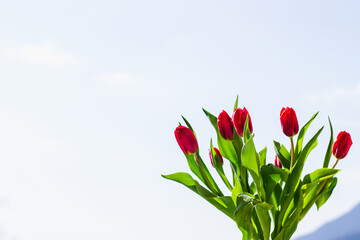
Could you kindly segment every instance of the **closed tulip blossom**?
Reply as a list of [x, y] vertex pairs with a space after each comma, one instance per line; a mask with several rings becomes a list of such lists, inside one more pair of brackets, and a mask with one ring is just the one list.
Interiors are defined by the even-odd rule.
[[290, 168], [292, 168], [294, 161], [294, 149], [293, 136], [297, 134], [299, 130], [299, 127], [297, 117], [295, 111], [291, 108], [287, 107], [282, 109], [280, 113], [280, 119], [281, 125], [283, 132], [286, 136], [290, 137], [291, 145], [291, 163]]
[[295, 112], [292, 108], [286, 107], [288, 108], [282, 108], [280, 115], [281, 126], [284, 134], [289, 137], [292, 137], [298, 133], [299, 129], [299, 127], [297, 117]]
[[[220, 160], [222, 165], [223, 165], [223, 158], [221, 154], [220, 153], [219, 149], [218, 149], [214, 147], [214, 148], [216, 155], [217, 156], [218, 156]], [[212, 157], [212, 153], [210, 148], [209, 150], [209, 155], [212, 166], [215, 167], [214, 161]]]
[[275, 164], [274, 165], [280, 168], [282, 168], [282, 165], [279, 159], [278, 160], [278, 156], [276, 154], [274, 162]]
[[182, 151], [186, 154], [191, 154], [195, 153], [198, 149], [198, 144], [195, 136], [193, 132], [188, 128], [184, 126], [178, 126], [175, 130], [175, 137]]
[[234, 111], [232, 118], [235, 129], [239, 136], [243, 137], [244, 133], [244, 128], [247, 116], [249, 116], [248, 119], [248, 124], [250, 132], [251, 133], [253, 132], [253, 128], [250, 115], [249, 114], [246, 108], [244, 106], [244, 109], [239, 108]]
[[350, 134], [344, 131], [343, 131], [339, 133], [335, 142], [332, 150], [333, 154], [337, 159], [341, 159], [345, 158], [348, 153], [350, 148], [352, 144], [352, 140]]
[[219, 114], [218, 118], [218, 122], [217, 120], [219, 130], [222, 137], [226, 140], [233, 140], [233, 124], [231, 119], [227, 112], [223, 111]]

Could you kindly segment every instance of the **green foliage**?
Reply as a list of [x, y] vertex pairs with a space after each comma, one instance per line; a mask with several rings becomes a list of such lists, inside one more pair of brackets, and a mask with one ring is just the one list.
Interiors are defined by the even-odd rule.
[[327, 150], [325, 156], [323, 167], [326, 168], [328, 167], [332, 153], [332, 148], [334, 139], [333, 138], [333, 130], [330, 118], [328, 118], [329, 123], [330, 127], [331, 135], [330, 133], [330, 138]]
[[275, 141], [273, 141], [276, 154], [278, 157], [284, 168], [289, 169], [290, 169], [290, 161], [291, 156], [288, 150], [282, 145], [274, 140]]
[[232, 219], [234, 219], [233, 216], [234, 210], [235, 212], [235, 207], [234, 203], [230, 197], [217, 196], [209, 191], [205, 188], [203, 187], [187, 173], [181, 172], [180, 172], [168, 175], [162, 175], [164, 178], [178, 182], [184, 185], [202, 197], [206, 200], [211, 204], [221, 211], [226, 215]]
[[[284, 168], [280, 168], [271, 163], [266, 162], [267, 147], [263, 148], [260, 152], [255, 151], [254, 134], [251, 134], [248, 123], [250, 117], [247, 117], [244, 128], [244, 137], [240, 137], [234, 130], [234, 140], [230, 141], [222, 138], [217, 125], [217, 117], [203, 109], [215, 131], [217, 145], [223, 158], [227, 160], [230, 165], [232, 176], [232, 185], [229, 181], [225, 173], [220, 159], [215, 152], [212, 139], [210, 143], [210, 153], [216, 170], [229, 192], [225, 197], [200, 157], [200, 152], [189, 155], [185, 154], [190, 170], [206, 186], [203, 186], [189, 174], [181, 172], [162, 176], [167, 179], [175, 181], [182, 184], [203, 198], [233, 220], [241, 232], [244, 240], [254, 239], [259, 240], [289, 240], [296, 230], [299, 223], [314, 204], [319, 208], [329, 199], [337, 183], [336, 174], [341, 170], [328, 168], [332, 152], [333, 138], [333, 131], [330, 118], [329, 122], [331, 134], [324, 160], [323, 167], [307, 174], [302, 178], [302, 174], [306, 160], [313, 149], [317, 146], [318, 138], [322, 131], [323, 127], [316, 132], [308, 142], [304, 142], [305, 134], [318, 114], [314, 114], [307, 123], [303, 126], [298, 134], [293, 156], [294, 163], [291, 168], [291, 149], [287, 149], [283, 144], [273, 141], [275, 152]], [[183, 117], [185, 124], [195, 133], [189, 122]], [[238, 96], [234, 105], [234, 111], [238, 106]]]

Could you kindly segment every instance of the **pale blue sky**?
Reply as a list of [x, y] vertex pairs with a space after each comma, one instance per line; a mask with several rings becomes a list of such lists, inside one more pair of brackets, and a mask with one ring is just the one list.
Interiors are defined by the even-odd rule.
[[207, 159], [208, 139], [215, 136], [213, 130], [201, 110], [202, 106], [217, 115], [224, 109], [230, 111], [238, 93], [240, 106], [246, 106], [252, 117], [257, 148], [268, 147], [268, 162], [273, 160], [272, 140], [276, 139], [288, 145], [288, 139], [280, 132], [279, 113], [282, 106], [293, 106], [302, 126], [314, 112], [321, 110], [318, 118], [309, 131], [313, 133], [322, 125], [327, 125], [319, 140], [319, 146], [310, 157], [305, 170], [310, 171], [321, 166], [329, 135], [327, 116], [332, 118], [335, 133], [344, 130], [351, 132], [354, 144], [347, 158], [340, 162], [340, 179], [332, 198], [317, 214], [314, 208], [299, 226], [298, 235], [304, 234], [349, 210], [360, 201], [358, 173], [360, 169], [358, 140], [360, 136], [359, 118], [360, 86], [360, 35], [359, 18], [360, 1], [258, 1], [136, 1], [8, 1], [0, 4], [0, 240], [46, 240], [81, 239], [178, 240], [231, 238], [240, 239], [240, 235], [234, 223], [224, 215], [181, 185], [162, 179], [159, 174], [190, 170], [172, 134], [182, 115], [186, 116], [196, 130], [203, 158]]

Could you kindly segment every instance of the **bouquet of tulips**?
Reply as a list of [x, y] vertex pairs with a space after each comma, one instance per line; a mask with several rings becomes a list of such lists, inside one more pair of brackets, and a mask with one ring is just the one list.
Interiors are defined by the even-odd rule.
[[[258, 152], [255, 147], [253, 129], [250, 116], [246, 108], [238, 108], [238, 99], [236, 99], [232, 119], [224, 110], [216, 117], [204, 109], [203, 110], [213, 126], [217, 136], [217, 148], [210, 142], [209, 156], [211, 164], [216, 170], [224, 184], [229, 189], [229, 194], [225, 195], [220, 189], [201, 158], [195, 132], [188, 121], [183, 117], [186, 127], [180, 124], [175, 130], [175, 137], [187, 160], [190, 169], [193, 173], [204, 185], [187, 173], [181, 172], [163, 176], [163, 177], [183, 184], [235, 221], [242, 234], [242, 240], [254, 239], [259, 240], [287, 240], [291, 238], [299, 223], [314, 204], [319, 208], [326, 202], [331, 195], [337, 183], [336, 175], [340, 170], [335, 168], [339, 160], [346, 156], [352, 144], [350, 134], [344, 131], [339, 133], [335, 142], [333, 142], [333, 131], [330, 118], [329, 122], [331, 133], [329, 142], [324, 158], [322, 167], [302, 177], [302, 171], [306, 160], [309, 154], [317, 145], [317, 139], [322, 131], [323, 127], [306, 143], [303, 142], [307, 129], [318, 114], [313, 115], [300, 131], [295, 111], [291, 108], [282, 108], [280, 115], [281, 126], [284, 134], [290, 138], [290, 150], [278, 142], [274, 141], [274, 146], [276, 154], [274, 164], [266, 162], [267, 147]], [[223, 168], [224, 158], [228, 160], [232, 175], [230, 179], [226, 175]], [[328, 167], [333, 153], [336, 160], [331, 168]]]

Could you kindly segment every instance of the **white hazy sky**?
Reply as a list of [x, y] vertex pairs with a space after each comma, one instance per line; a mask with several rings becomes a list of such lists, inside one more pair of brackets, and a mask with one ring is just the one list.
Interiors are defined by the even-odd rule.
[[179, 184], [162, 179], [159, 175], [182, 171], [190, 172], [172, 133], [182, 115], [186, 116], [196, 130], [203, 158], [207, 159], [208, 139], [215, 136], [213, 130], [202, 111], [201, 106], [218, 115], [223, 108], [229, 112], [238, 93], [240, 106], [246, 106], [252, 116], [257, 149], [268, 146], [268, 161], [272, 162], [274, 154], [271, 140], [275, 139], [289, 146], [288, 139], [280, 132], [279, 113], [282, 106], [291, 106], [296, 110], [301, 126], [319, 109], [319, 117], [309, 130], [308, 137], [323, 125], [327, 126], [319, 139], [319, 145], [309, 157], [305, 170], [310, 171], [322, 166], [322, 162], [329, 136], [327, 116], [331, 117], [335, 133], [344, 130], [351, 132], [354, 144], [347, 158], [340, 162], [341, 171], [338, 184], [333, 196], [317, 214], [315, 209], [300, 223], [297, 235], [305, 234], [348, 211], [360, 201], [359, 123], [360, 113], [360, 53], [359, 0], [335, 1], [331, 0], [309, 1], [167, 1], [163, 0], [103, 1], [0, 1], [0, 240], [96, 240], [101, 239], [152, 240], [183, 240], [231, 238], [240, 240], [240, 233], [233, 222], [198, 196]]

